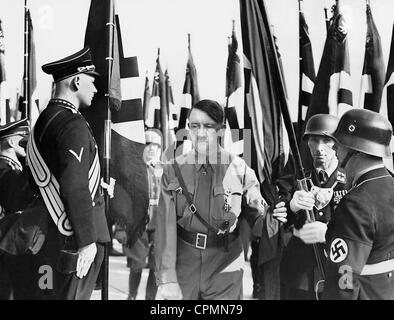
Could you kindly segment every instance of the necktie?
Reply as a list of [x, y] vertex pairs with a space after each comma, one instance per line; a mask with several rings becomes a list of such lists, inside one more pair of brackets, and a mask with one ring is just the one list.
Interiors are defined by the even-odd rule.
[[322, 170], [320, 170], [318, 174], [319, 178], [320, 184], [323, 185], [327, 182], [328, 178], [328, 175], [326, 171]]

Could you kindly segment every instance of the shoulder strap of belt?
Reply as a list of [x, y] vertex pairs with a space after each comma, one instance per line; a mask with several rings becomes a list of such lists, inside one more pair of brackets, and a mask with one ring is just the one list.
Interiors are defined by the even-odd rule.
[[188, 191], [182, 175], [178, 164], [174, 158], [174, 162], [173, 167], [178, 180], [183, 191], [182, 192], [186, 199], [189, 205], [189, 209], [191, 213], [195, 215], [204, 226], [208, 228], [208, 230], [216, 234], [221, 231], [215, 228], [208, 223], [198, 212], [196, 207], [193, 202]]

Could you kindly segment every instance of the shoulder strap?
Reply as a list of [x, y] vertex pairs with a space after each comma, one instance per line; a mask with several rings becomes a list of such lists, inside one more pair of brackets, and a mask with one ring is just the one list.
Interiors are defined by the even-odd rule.
[[179, 166], [174, 158], [174, 162], [173, 166], [175, 173], [183, 191], [184, 192], [182, 192], [186, 199], [189, 205], [189, 208], [190, 212], [196, 216], [204, 226], [208, 228], [208, 230], [216, 234], [221, 231], [216, 229], [207, 222], [198, 212], [192, 200], [188, 191], [182, 175]]
[[52, 114], [52, 116], [45, 125], [43, 129], [42, 130], [41, 134], [40, 134], [38, 142], [41, 143], [44, 135], [46, 131], [49, 126], [53, 121], [61, 112], [66, 111], [64, 110], [65, 109], [57, 111], [53, 116]]

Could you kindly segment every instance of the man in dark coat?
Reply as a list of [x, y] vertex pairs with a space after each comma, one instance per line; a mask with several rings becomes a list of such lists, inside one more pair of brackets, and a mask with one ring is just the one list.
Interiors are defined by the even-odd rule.
[[[289, 218], [286, 227], [293, 234], [284, 251], [281, 266], [282, 299], [290, 300], [312, 300], [318, 298], [324, 278], [318, 264], [325, 265], [324, 243], [327, 225], [336, 206], [345, 192], [344, 188], [345, 176], [343, 172], [338, 169], [338, 160], [333, 149], [335, 139], [333, 135], [338, 123], [338, 117], [326, 114], [317, 114], [310, 118], [307, 123], [303, 139], [307, 141], [313, 161], [313, 168], [306, 171], [306, 175], [311, 179], [312, 184], [307, 188], [313, 187], [311, 192], [300, 190], [295, 192], [290, 203]], [[307, 221], [305, 210], [313, 210], [313, 221]], [[316, 203], [316, 198], [320, 198], [321, 203]]]
[[100, 168], [97, 145], [90, 129], [79, 109], [90, 106], [93, 96], [97, 91], [94, 84], [96, 74], [89, 48], [85, 48], [80, 51], [63, 59], [41, 66], [44, 72], [53, 76], [56, 87], [54, 97], [49, 102], [48, 106], [40, 115], [33, 129], [28, 143], [27, 158], [33, 177], [50, 216], [46, 242], [36, 257], [41, 265], [49, 266], [49, 269], [42, 270], [42, 277], [50, 277], [50, 269], [53, 274], [53, 281], [38, 281], [40, 288], [40, 299], [89, 299], [94, 288], [104, 255], [104, 244], [110, 240], [104, 208], [104, 203], [100, 187]]
[[353, 109], [344, 114], [341, 119], [334, 135], [337, 140], [335, 147], [340, 166], [346, 170], [348, 180], [351, 187], [339, 204], [329, 224], [326, 237], [328, 256], [326, 268], [326, 280], [322, 299], [355, 299], [368, 300], [377, 299], [394, 300], [394, 258], [394, 181], [392, 176], [383, 164], [383, 157], [391, 157], [390, 142], [392, 135], [392, 127], [389, 121], [380, 114], [364, 109]]
[[[29, 183], [29, 172], [24, 166], [24, 159], [26, 155], [25, 149], [19, 144], [26, 136], [29, 132], [28, 121], [26, 119], [13, 122], [0, 127], [0, 205], [1, 207], [0, 220], [9, 214], [25, 209], [33, 199], [33, 195]], [[32, 298], [33, 289], [32, 291], [31, 257], [27, 256], [12, 256], [2, 252], [0, 255], [0, 299], [28, 299]]]

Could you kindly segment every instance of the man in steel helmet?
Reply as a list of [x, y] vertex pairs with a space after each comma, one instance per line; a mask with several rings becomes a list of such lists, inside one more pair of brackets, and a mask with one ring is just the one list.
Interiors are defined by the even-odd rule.
[[[335, 139], [333, 135], [337, 127], [339, 119], [333, 115], [325, 114], [316, 114], [310, 118], [307, 124], [303, 138], [307, 143], [313, 162], [313, 167], [306, 170], [306, 174], [311, 180], [314, 186], [321, 188], [332, 197], [327, 199], [323, 205], [315, 205], [315, 195], [311, 192], [301, 190], [295, 191], [290, 202], [289, 218], [288, 227], [294, 233], [284, 251], [281, 266], [282, 298], [289, 300], [299, 299], [306, 300], [316, 299], [317, 295], [316, 291], [321, 292], [322, 276], [319, 271], [316, 258], [312, 244], [315, 244], [324, 266], [325, 256], [323, 251], [327, 224], [344, 191], [344, 173], [338, 170], [338, 160], [333, 149]], [[314, 211], [315, 222], [306, 223], [306, 210]]]
[[384, 166], [382, 158], [392, 155], [389, 145], [392, 135], [392, 127], [388, 120], [379, 114], [368, 110], [360, 109], [353, 109], [343, 115], [334, 134], [337, 141], [335, 148], [340, 166], [346, 170], [348, 180], [351, 187], [339, 204], [329, 224], [326, 236], [328, 253], [328, 258], [326, 266], [326, 279], [323, 295], [323, 299], [394, 299], [394, 279], [392, 275], [394, 268], [394, 181], [388, 170]]

